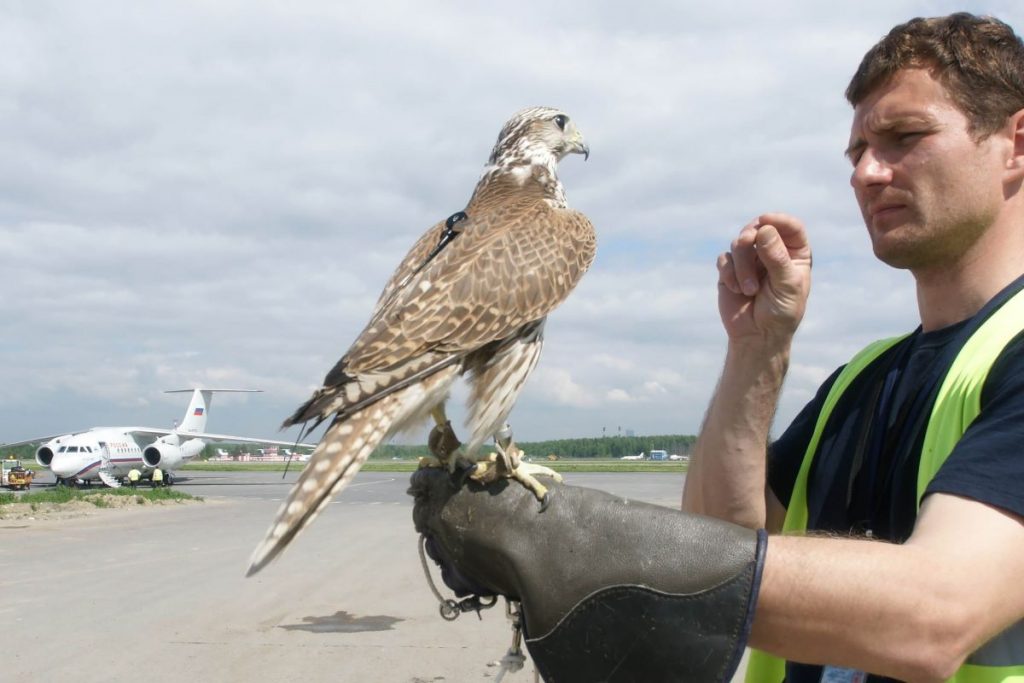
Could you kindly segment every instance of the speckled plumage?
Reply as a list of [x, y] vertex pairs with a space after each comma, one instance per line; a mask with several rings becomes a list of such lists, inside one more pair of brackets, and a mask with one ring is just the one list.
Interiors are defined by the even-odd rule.
[[594, 229], [585, 215], [568, 208], [556, 165], [567, 153], [590, 153], [576, 127], [562, 111], [537, 106], [520, 112], [506, 123], [464, 213], [468, 217], [452, 225], [458, 234], [431, 258], [447, 228], [445, 220], [433, 226], [416, 242], [387, 283], [366, 328], [327, 375], [321, 388], [283, 424], [333, 420], [253, 557], [248, 573], [254, 573], [271, 561], [351, 479], [380, 441], [429, 417], [431, 410], [446, 400], [453, 381], [465, 373], [471, 386], [467, 424], [470, 434], [465, 451], [470, 454], [502, 427], [522, 386], [540, 357], [544, 320], [570, 293], [593, 260], [596, 244]]

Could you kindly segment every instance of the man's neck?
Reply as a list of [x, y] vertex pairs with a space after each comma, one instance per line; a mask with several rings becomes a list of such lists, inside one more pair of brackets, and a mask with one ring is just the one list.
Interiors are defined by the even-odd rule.
[[969, 318], [975, 314], [1000, 291], [1024, 273], [1024, 225], [1016, 225], [1013, 230], [991, 230], [955, 263], [913, 273], [917, 284], [917, 298], [923, 330], [927, 332], [943, 328]]

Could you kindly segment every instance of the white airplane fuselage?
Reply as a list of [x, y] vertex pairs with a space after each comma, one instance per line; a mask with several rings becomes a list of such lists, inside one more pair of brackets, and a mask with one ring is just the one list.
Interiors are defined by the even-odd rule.
[[114, 477], [124, 477], [132, 468], [143, 470], [142, 450], [133, 438], [122, 430], [114, 429], [103, 429], [78, 434], [62, 439], [59, 445], [41, 447], [36, 458], [49, 467], [57, 479], [71, 481], [90, 481], [99, 479], [99, 470], [104, 467]]
[[[71, 485], [99, 480], [109, 486], [118, 487], [133, 469], [138, 470], [142, 478], [150, 478], [158, 468], [163, 472], [165, 485], [172, 483], [171, 471], [199, 455], [210, 441], [221, 441], [312, 448], [316, 445], [211, 433], [205, 431], [212, 395], [216, 392], [251, 393], [259, 390], [211, 389], [194, 388], [167, 392], [193, 394], [184, 415], [174, 429], [141, 427], [98, 427], [85, 431], [13, 443], [8, 446], [45, 441], [36, 449], [35, 458], [38, 464], [52, 471], [58, 482]], [[142, 444], [135, 440], [141, 436]]]
[[140, 446], [127, 428], [100, 428], [58, 438], [38, 448], [36, 458], [39, 464], [48, 467], [57, 479], [69, 482], [89, 482], [106, 478], [123, 479], [134, 469], [138, 470], [144, 478], [149, 478], [156, 467], [167, 471], [200, 453], [207, 442], [191, 438], [184, 440], [177, 434], [166, 435], [145, 446]]

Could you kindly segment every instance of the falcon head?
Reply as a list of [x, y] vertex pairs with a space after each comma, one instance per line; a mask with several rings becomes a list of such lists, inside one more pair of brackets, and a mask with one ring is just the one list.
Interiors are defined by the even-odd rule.
[[489, 164], [498, 167], [510, 167], [526, 165], [538, 165], [552, 168], [569, 153], [579, 153], [589, 158], [589, 149], [576, 125], [565, 112], [549, 107], [531, 107], [517, 113], [503, 126], [489, 160]]

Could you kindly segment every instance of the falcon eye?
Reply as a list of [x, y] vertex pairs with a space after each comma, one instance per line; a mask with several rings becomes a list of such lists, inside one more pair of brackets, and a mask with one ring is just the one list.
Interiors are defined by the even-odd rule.
[[568, 121], [568, 117], [563, 114], [559, 114], [554, 117], [553, 120], [560, 129], [564, 131], [566, 125]]

